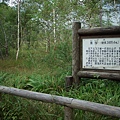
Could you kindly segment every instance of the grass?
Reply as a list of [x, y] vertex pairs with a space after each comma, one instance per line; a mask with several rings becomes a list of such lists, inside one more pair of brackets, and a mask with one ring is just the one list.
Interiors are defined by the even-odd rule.
[[[17, 62], [13, 56], [9, 58], [4, 60], [0, 60], [0, 84], [2, 85], [24, 89], [51, 94], [65, 96], [83, 100], [86, 100], [94, 102], [116, 106], [120, 106], [120, 83], [116, 81], [105, 80], [107, 79], [102, 80], [98, 78], [94, 79], [81, 79], [81, 83], [79, 88], [75, 89], [71, 88], [69, 92], [66, 92], [64, 83], [65, 84], [64, 80], [66, 75], [71, 75], [71, 43], [67, 42], [62, 42], [57, 45], [53, 47], [51, 51], [47, 53], [39, 48], [35, 49], [33, 48], [29, 50], [25, 49], [21, 51], [18, 61]], [[2, 97], [2, 102], [0, 102], [1, 106], [0, 108], [2, 112], [0, 113], [3, 119], [4, 120], [59, 120], [63, 120], [64, 116], [64, 107], [58, 105], [29, 100], [22, 98], [14, 96], [3, 94]], [[86, 120], [120, 120], [117, 118], [115, 118], [97, 114], [85, 111], [78, 110], [74, 110], [75, 118], [75, 120], [81, 120], [79, 119]], [[15, 52], [13, 51], [12, 55], [15, 55]]]

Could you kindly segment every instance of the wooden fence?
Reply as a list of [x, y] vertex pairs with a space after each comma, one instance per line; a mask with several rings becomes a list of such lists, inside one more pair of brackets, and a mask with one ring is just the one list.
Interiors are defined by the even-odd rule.
[[75, 109], [86, 110], [84, 111], [89, 111], [105, 115], [116, 117], [120, 118], [120, 107], [111, 106], [97, 103], [81, 100], [76, 99], [72, 98], [65, 97], [53, 95], [42, 93], [34, 92], [26, 90], [14, 88], [2, 86], [0, 86], [0, 92], [3, 93], [4, 93], [17, 96], [29, 99], [40, 101], [48, 103], [54, 103], [60, 105], [65, 106], [65, 118], [63, 119], [68, 120], [73, 120], [73, 115], [69, 114], [67, 107], [68, 108]]

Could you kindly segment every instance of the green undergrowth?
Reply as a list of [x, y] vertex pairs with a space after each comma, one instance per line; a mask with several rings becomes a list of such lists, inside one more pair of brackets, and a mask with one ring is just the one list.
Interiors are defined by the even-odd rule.
[[[2, 60], [0, 60], [0, 84], [5, 86], [28, 90], [45, 93], [55, 95], [64, 96], [77, 99], [90, 101], [92, 102], [96, 102], [109, 105], [116, 106], [120, 107], [120, 82], [108, 80], [106, 79], [102, 80], [98, 78], [92, 79], [81, 79], [80, 85], [78, 89], [72, 88], [67, 92], [66, 93], [65, 84], [65, 77], [71, 75], [71, 43], [67, 41], [65, 42], [61, 42], [57, 44], [52, 46], [50, 51], [48, 52], [43, 51], [39, 48], [35, 49], [35, 48], [21, 50], [21, 52], [18, 61], [15, 60], [13, 56], [8, 59]], [[55, 104], [45, 103], [39, 101], [31, 100], [10, 95], [4, 94], [2, 94], [2, 98], [0, 102], [0, 117], [4, 120], [63, 120], [64, 118], [64, 107]], [[120, 120], [117, 118], [115, 118], [97, 114], [85, 111], [74, 109], [74, 120]], [[13, 55], [15, 54], [10, 53]]]
[[[52, 76], [50, 77], [49, 75], [45, 76], [45, 75], [41, 76], [38, 74], [34, 74], [26, 76], [20, 77], [19, 74], [10, 74], [1, 72], [0, 75], [0, 81], [1, 85], [6, 85], [6, 87], [9, 83], [11, 87], [14, 87], [24, 89], [51, 94], [62, 96], [70, 97], [72, 98], [94, 102], [115, 106], [119, 106], [120, 108], [120, 83], [116, 81], [105, 80], [97, 79], [83, 79], [82, 78], [80, 87], [77, 89], [71, 88], [67, 93], [64, 86], [64, 75], [60, 76]], [[1, 105], [3, 120], [36, 120], [36, 118], [39, 120], [63, 120], [64, 116], [64, 107], [62, 106], [57, 105], [48, 103], [39, 102], [22, 98], [4, 94], [3, 93]], [[79, 120], [80, 119], [85, 120], [89, 119], [90, 120], [118, 120], [120, 119], [101, 115], [89, 112], [80, 110], [74, 110], [75, 120]]]

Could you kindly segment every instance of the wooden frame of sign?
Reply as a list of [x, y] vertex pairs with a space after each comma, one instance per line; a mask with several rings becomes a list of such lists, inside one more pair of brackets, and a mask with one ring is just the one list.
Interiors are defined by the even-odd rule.
[[[72, 74], [73, 80], [78, 86], [80, 82], [79, 78], [95, 78], [95, 77], [99, 78], [116, 80], [120, 80], [120, 50], [119, 52], [120, 46], [119, 48], [120, 40], [120, 26], [117, 26], [105, 28], [97, 28], [83, 29], [79, 28], [81, 27], [79, 22], [74, 22], [73, 25], [73, 41], [72, 46], [73, 50], [72, 55]], [[90, 48], [93, 50], [87, 50], [87, 48], [85, 52], [85, 50], [83, 51], [83, 45], [84, 45], [88, 42], [86, 42], [83, 44], [84, 40], [87, 41], [87, 40], [90, 42], [90, 39], [93, 47]], [[95, 49], [97, 49], [97, 52], [101, 52], [98, 56], [99, 56], [99, 61], [96, 56], [87, 57], [91, 55], [89, 54], [93, 54], [95, 55]], [[103, 53], [104, 54], [108, 57], [105, 57], [103, 60], [103, 56], [101, 57], [100, 57]], [[95, 42], [95, 40], [102, 41], [100, 40], [104, 40], [105, 41], [99, 42]], [[100, 47], [102, 43], [105, 47], [104, 48]], [[86, 51], [87, 51], [89, 55], [84, 55]], [[114, 47], [111, 48], [111, 47], [112, 43]], [[89, 47], [90, 44], [91, 43], [89, 43], [87, 47]], [[103, 48], [102, 52], [99, 50]], [[106, 49], [110, 49], [107, 51], [106, 53]], [[112, 55], [111, 51], [112, 51], [114, 55]], [[84, 63], [85, 66], [83, 66], [83, 61]], [[117, 58], [115, 59], [113, 61], [113, 58]], [[98, 48], [97, 45], [94, 44], [98, 44]], [[117, 48], [115, 47], [116, 45], [117, 47]], [[95, 63], [94, 64], [94, 65], [91, 64]], [[83, 60], [84, 57], [84, 62]], [[109, 57], [108, 55], [109, 53]], [[110, 57], [110, 61], [109, 59]], [[106, 63], [105, 61], [106, 59]], [[109, 67], [110, 65], [110, 69]], [[85, 46], [84, 48], [85, 49]], [[88, 60], [85, 60], [86, 59]], [[87, 63], [89, 64], [86, 64]]]

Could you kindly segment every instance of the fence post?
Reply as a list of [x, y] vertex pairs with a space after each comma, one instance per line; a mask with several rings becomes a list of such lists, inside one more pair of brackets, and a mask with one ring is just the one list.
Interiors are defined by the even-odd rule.
[[[66, 107], [65, 105], [64, 110], [64, 120], [73, 120], [73, 109], [69, 107]], [[72, 86], [73, 84], [73, 77], [71, 76], [67, 76], [65, 80], [65, 86], [67, 93]]]
[[73, 85], [73, 77], [71, 76], [67, 76], [65, 80], [65, 87], [66, 91], [70, 91], [69, 90]]
[[80, 42], [80, 37], [78, 33], [78, 31], [81, 27], [81, 23], [79, 22], [73, 22], [72, 28], [73, 26], [72, 31], [72, 74], [75, 86], [79, 86], [80, 82], [80, 79], [77, 75], [78, 71], [80, 71], [81, 62], [80, 61], [80, 53], [81, 55], [80, 50], [81, 46], [80, 48], [81, 42], [80, 44], [81, 40]]
[[[0, 120], [2, 120], [2, 109], [1, 105], [0, 106]], [[2, 101], [2, 93], [0, 93], [0, 104], [1, 104]]]
[[69, 107], [64, 107], [65, 113], [64, 111], [65, 116], [64, 114], [64, 120], [73, 120], [73, 109]]

